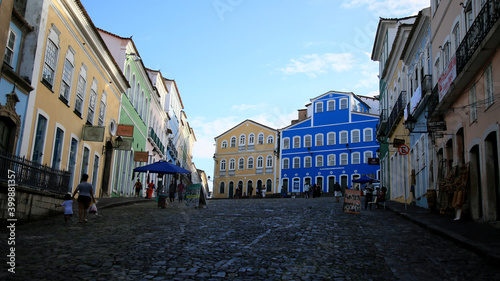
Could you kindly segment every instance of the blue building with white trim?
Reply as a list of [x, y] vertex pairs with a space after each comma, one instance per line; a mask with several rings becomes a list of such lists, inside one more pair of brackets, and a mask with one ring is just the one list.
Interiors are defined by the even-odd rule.
[[361, 97], [349, 92], [331, 91], [312, 99], [310, 104], [306, 105], [306, 110], [299, 110], [299, 120], [292, 121], [291, 125], [280, 130], [280, 156], [281, 160], [280, 179], [281, 186], [289, 192], [303, 192], [303, 186], [307, 182], [320, 185], [323, 192], [333, 193], [333, 184], [338, 181], [344, 189], [350, 189], [356, 187], [351, 181], [365, 175], [379, 179], [380, 165], [369, 165], [369, 158], [377, 158], [377, 152], [379, 145], [375, 138], [376, 125], [379, 119], [378, 112], [372, 112], [368, 101], [372, 100], [374, 105], [379, 102], [375, 98]]

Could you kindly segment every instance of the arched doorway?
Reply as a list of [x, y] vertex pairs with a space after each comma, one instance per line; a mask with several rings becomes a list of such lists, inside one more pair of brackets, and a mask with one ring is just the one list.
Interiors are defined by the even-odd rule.
[[495, 221], [500, 219], [500, 186], [499, 171], [498, 148], [498, 142], [496, 132], [491, 132], [486, 138], [484, 142], [485, 152], [485, 161], [486, 165], [484, 170], [485, 174], [486, 183], [485, 184], [487, 192], [486, 200], [488, 200], [488, 216], [487, 220]]
[[234, 182], [231, 181], [229, 184], [228, 196], [229, 198], [233, 198], [234, 196]]
[[262, 186], [263, 184], [262, 180], [259, 179], [257, 182], [256, 193], [257, 191], [256, 195], [261, 197], [262, 193], [258, 194], [260, 193], [258, 192], [262, 190]]
[[480, 153], [479, 149], [479, 145], [474, 145], [471, 149], [469, 153], [470, 163], [470, 189], [471, 191], [468, 197], [470, 204], [472, 218], [477, 221], [481, 220], [483, 216], [482, 191], [481, 176]]
[[250, 198], [253, 194], [253, 183], [250, 179], [247, 183], [247, 193]]
[[10, 93], [6, 95], [7, 97], [6, 105], [0, 105], [0, 151], [5, 152], [10, 154], [14, 154], [16, 150], [17, 144], [17, 140], [19, 135], [21, 123], [20, 115], [16, 114], [15, 107], [19, 100], [15, 92]]

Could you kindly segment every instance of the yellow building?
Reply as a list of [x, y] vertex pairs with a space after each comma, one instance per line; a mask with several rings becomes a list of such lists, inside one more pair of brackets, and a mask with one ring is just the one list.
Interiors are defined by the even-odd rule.
[[22, 139], [21, 153], [34, 162], [52, 167], [57, 170], [68, 170], [71, 174], [68, 192], [74, 190], [82, 174], [88, 174], [90, 183], [94, 186], [94, 191], [97, 197], [108, 195], [109, 166], [113, 156], [116, 128], [119, 112], [121, 96], [129, 86], [125, 78], [110, 53], [88, 15], [79, 1], [65, 0], [43, 1], [44, 6], [40, 11], [39, 30], [37, 50], [38, 55], [35, 59], [33, 82], [35, 89], [28, 102], [28, 110], [24, 135], [31, 137]]
[[264, 190], [264, 196], [269, 196], [280, 192], [278, 173], [279, 175], [278, 146], [279, 142], [278, 137], [278, 131], [271, 128], [250, 120], [246, 120], [215, 138], [216, 146], [214, 157], [215, 162], [214, 167], [214, 183], [213, 198], [229, 198], [251, 196], [262, 196], [262, 193], [257, 195], [257, 190]]

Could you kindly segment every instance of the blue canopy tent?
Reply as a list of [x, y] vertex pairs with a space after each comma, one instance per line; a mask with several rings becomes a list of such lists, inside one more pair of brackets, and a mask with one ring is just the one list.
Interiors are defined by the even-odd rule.
[[151, 173], [168, 174], [177, 174], [175, 173], [185, 174], [192, 173], [188, 170], [180, 167], [168, 162], [164, 160], [160, 160], [160, 161], [140, 167], [135, 168], [133, 172], [147, 172]]
[[357, 183], [374, 183], [379, 182], [379, 180], [369, 177], [365, 175], [364, 175], [358, 179], [354, 180], [352, 180], [352, 182]]

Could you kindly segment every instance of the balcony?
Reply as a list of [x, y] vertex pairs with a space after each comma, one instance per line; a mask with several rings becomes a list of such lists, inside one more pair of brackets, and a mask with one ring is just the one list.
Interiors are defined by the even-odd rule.
[[407, 96], [406, 91], [401, 91], [401, 92], [389, 116], [387, 123], [387, 127], [389, 132], [392, 132], [394, 128], [392, 127], [399, 121], [404, 110], [407, 104]]
[[383, 109], [381, 112], [379, 119], [379, 122], [377, 123], [376, 132], [377, 136], [385, 136], [387, 133], [387, 127], [388, 115], [388, 111], [387, 109]]
[[163, 155], [165, 154], [165, 148], [160, 139], [157, 135], [152, 127], [149, 127], [149, 130], [148, 139], [151, 143], [155, 149]]
[[174, 143], [173, 145], [172, 139], [169, 139], [168, 144], [168, 152], [170, 155], [172, 159], [177, 160], [178, 155], [177, 148], [176, 150]]
[[15, 175], [15, 186], [21, 186], [64, 194], [70, 191], [70, 184], [71, 172], [59, 170], [27, 160], [23, 158], [1, 152], [0, 153], [0, 180], [6, 182], [12, 179], [9, 176]]
[[484, 47], [482, 45], [489, 32], [498, 20], [500, 16], [500, 0], [487, 0], [478, 14], [461, 43], [456, 52], [457, 63], [457, 76], [460, 74], [477, 50]]
[[425, 94], [433, 92], [432, 91], [432, 75], [425, 75], [422, 80], [421, 82], [422, 96], [425, 96]]

